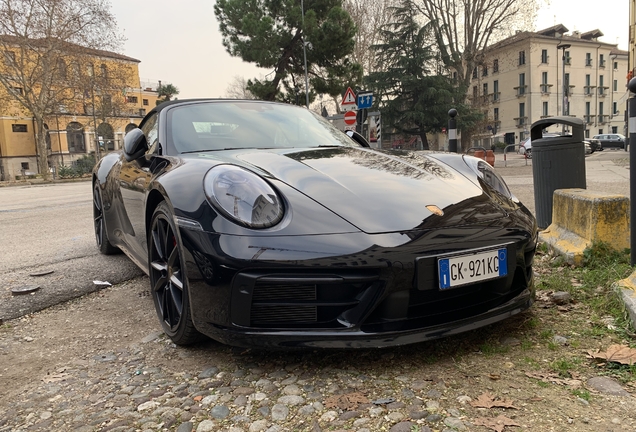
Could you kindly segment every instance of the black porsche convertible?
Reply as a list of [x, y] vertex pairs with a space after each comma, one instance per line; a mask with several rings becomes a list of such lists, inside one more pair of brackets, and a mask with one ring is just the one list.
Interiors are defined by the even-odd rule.
[[486, 326], [529, 308], [535, 299], [532, 266], [537, 240], [537, 226], [533, 215], [513, 196], [500, 176], [483, 160], [461, 154], [372, 149], [358, 133], [343, 134], [327, 120], [306, 109], [284, 104], [254, 101], [196, 99], [165, 102], [148, 113], [138, 127], [125, 135], [123, 152], [109, 154], [99, 161], [93, 172], [93, 201], [96, 241], [104, 255], [122, 251], [149, 275], [152, 296], [163, 330], [177, 344], [190, 344], [206, 336], [231, 345], [253, 347], [386, 347], [423, 341]]

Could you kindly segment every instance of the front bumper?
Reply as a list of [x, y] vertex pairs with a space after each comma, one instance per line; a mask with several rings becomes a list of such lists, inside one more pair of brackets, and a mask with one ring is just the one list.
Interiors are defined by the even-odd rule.
[[[197, 329], [212, 338], [230, 345], [250, 347], [306, 347], [353, 348], [398, 346], [438, 338], [470, 330], [502, 320], [530, 307], [534, 297], [532, 262], [536, 247], [536, 236], [532, 229], [481, 226], [371, 235], [363, 233], [308, 236], [255, 237], [214, 234], [185, 228], [180, 229], [185, 255], [193, 322]], [[508, 249], [508, 271], [505, 277], [446, 290], [438, 289], [437, 255], [502, 246]]]

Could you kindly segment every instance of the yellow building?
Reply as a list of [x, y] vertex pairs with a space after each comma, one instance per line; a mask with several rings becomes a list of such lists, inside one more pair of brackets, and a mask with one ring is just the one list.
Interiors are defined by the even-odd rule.
[[481, 64], [473, 72], [469, 95], [472, 103], [486, 114], [487, 119], [484, 126], [474, 136], [475, 144], [487, 146], [497, 141], [515, 145], [529, 136], [531, 124], [541, 118], [564, 115], [581, 118], [585, 123], [585, 137], [603, 133], [625, 133], [625, 116], [628, 94], [626, 87], [628, 67], [628, 52], [619, 50], [616, 45], [599, 41], [603, 34], [600, 30], [570, 33], [564, 25], [558, 25], [536, 32], [522, 32], [486, 48]]
[[[55, 113], [45, 118], [46, 137], [49, 166], [54, 173], [60, 165], [70, 166], [77, 160], [88, 155], [102, 156], [108, 152], [121, 149], [125, 133], [137, 125], [146, 113], [156, 105], [159, 83], [140, 81], [138, 68], [139, 60], [112, 52], [81, 48], [83, 60], [77, 61], [72, 53], [67, 60], [58, 62], [56, 71], [64, 75], [65, 83], [73, 94], [65, 103], [59, 105]], [[0, 181], [10, 181], [25, 175], [39, 175], [38, 168], [36, 138], [36, 126], [33, 115], [17, 102], [15, 94], [29, 90], [16, 86], [9, 91], [0, 84]], [[119, 74], [120, 80], [116, 89], [101, 90], [95, 86], [91, 87], [85, 85], [87, 77], [93, 81]], [[4, 62], [15, 58], [16, 54], [9, 50], [4, 51]]]

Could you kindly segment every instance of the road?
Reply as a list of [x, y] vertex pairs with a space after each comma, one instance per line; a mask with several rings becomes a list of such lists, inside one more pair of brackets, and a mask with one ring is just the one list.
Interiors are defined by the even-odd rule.
[[[104, 258], [97, 251], [93, 232], [91, 182], [82, 182], [4, 187], [0, 188], [0, 286], [4, 287], [0, 292], [0, 319], [10, 319], [95, 290], [99, 288], [93, 280], [106, 281], [115, 284], [143, 274], [125, 255]], [[13, 295], [11, 289], [32, 285], [41, 287], [35, 295]], [[39, 277], [29, 276], [34, 273], [52, 271], [49, 275]]]
[[[0, 187], [0, 283], [4, 288], [0, 293], [0, 319], [11, 319], [99, 289], [92, 281], [105, 281], [116, 284], [144, 274], [124, 255], [101, 256], [96, 249], [93, 231], [91, 183], [87, 181], [82, 182]], [[629, 171], [627, 165], [629, 154], [619, 150], [608, 150], [586, 157], [587, 189], [629, 195]], [[532, 162], [516, 154], [508, 154], [505, 168], [502, 155], [497, 154], [496, 170], [504, 177], [513, 193], [534, 212], [534, 196]], [[33, 285], [41, 287], [36, 295], [14, 295], [10, 292], [14, 288]], [[50, 275], [35, 277], [30, 275], [46, 271], [53, 271]]]

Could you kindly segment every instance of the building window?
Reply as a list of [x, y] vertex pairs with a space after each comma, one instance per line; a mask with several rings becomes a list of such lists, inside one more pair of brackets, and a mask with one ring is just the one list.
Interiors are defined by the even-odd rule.
[[4, 57], [6, 62], [10, 64], [15, 64], [16, 62], [15, 52], [11, 51], [4, 51]]
[[27, 126], [26, 124], [12, 124], [12, 132], [21, 133], [25, 133], [28, 131]]
[[612, 126], [612, 133], [615, 134], [618, 132], [618, 127], [616, 126]]
[[91, 63], [90, 62], [87, 66], [87, 73], [90, 77], [94, 76], [94, 65]]
[[499, 93], [498, 84], [498, 80], [494, 80], [493, 83], [493, 101], [495, 102], [499, 100]]
[[541, 92], [544, 94], [549, 94], [550, 92], [550, 87], [551, 87], [548, 83], [548, 72], [542, 72], [541, 88]]
[[547, 64], [548, 62], [548, 53], [547, 49], [542, 49], [541, 56], [541, 63]]
[[472, 74], [472, 78], [477, 78], [478, 73], [477, 68], [476, 66], [473, 70]]
[[613, 69], [616, 70], [618, 69], [618, 62], [614, 62], [613, 65]]
[[[591, 108], [591, 104], [590, 102], [586, 102], [585, 105], [585, 113], [586, 117], [588, 117], [590, 116]], [[588, 119], [585, 120], [589, 121]]]
[[58, 78], [62, 80], [66, 80], [67, 78], [67, 67], [65, 63], [61, 58], [57, 62], [57, 71]]
[[148, 106], [149, 104], [149, 103], [148, 99], [142, 99], [142, 103], [144, 106]]
[[604, 108], [603, 110], [604, 106], [604, 103], [603, 102], [599, 102], [599, 116], [603, 116]]
[[133, 104], [137, 104], [138, 102], [138, 97], [136, 96], [127, 96], [127, 102]]
[[524, 65], [525, 65], [525, 51], [520, 51], [519, 54], [519, 66]]
[[605, 63], [604, 56], [605, 55], [601, 54], [599, 56], [599, 66], [600, 68], [604, 68], [605, 67]]
[[618, 114], [617, 102], [613, 102], [613, 113], [614, 115]]
[[499, 68], [498, 59], [494, 59], [493, 64], [493, 73], [498, 72]]
[[520, 96], [525, 95], [525, 87], [526, 89], [525, 80], [525, 73], [520, 73], [519, 76], [519, 86], [516, 88], [517, 92], [517, 96]]
[[604, 93], [604, 77], [603, 75], [599, 75], [599, 95], [603, 95]]
[[591, 53], [586, 53], [585, 66], [592, 66], [592, 62]]
[[542, 104], [542, 115], [545, 117], [549, 116], [548, 111], [548, 102], [546, 101], [545, 100]]
[[24, 172], [24, 170], [29, 170], [29, 163], [27, 162], [22, 162], [21, 164], [21, 168]]
[[493, 115], [495, 121], [498, 121], [499, 119], [499, 108], [494, 108]]
[[484, 83], [483, 86], [483, 96], [487, 96], [488, 94], [488, 83]]
[[100, 69], [101, 70], [101, 74], [102, 78], [106, 79], [108, 77], [107, 68], [105, 64], [101, 64]]
[[570, 53], [569, 51], [565, 51], [565, 65], [569, 65], [571, 64], [571, 60]]
[[617, 80], [613, 80], [613, 91], [616, 92], [617, 90], [618, 84], [617, 86], [618, 81]]
[[488, 76], [488, 68], [485, 64], [482, 69], [482, 76]]

